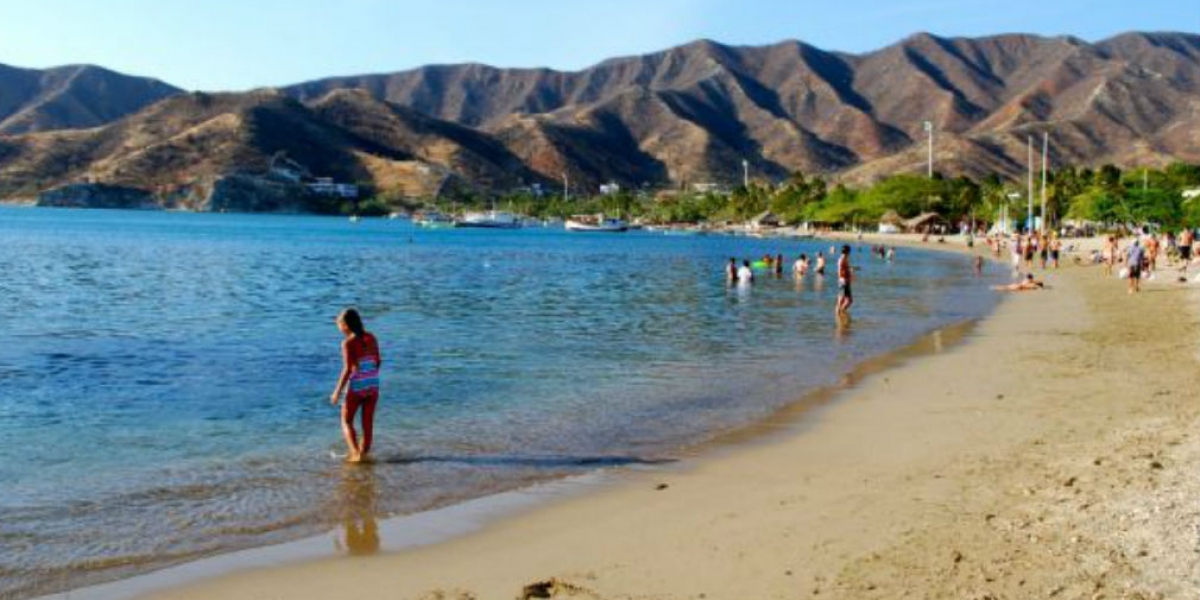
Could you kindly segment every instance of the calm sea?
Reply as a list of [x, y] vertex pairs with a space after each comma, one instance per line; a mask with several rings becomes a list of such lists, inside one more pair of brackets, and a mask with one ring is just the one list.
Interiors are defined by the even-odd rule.
[[[979, 281], [963, 257], [901, 250], [894, 265], [855, 251], [861, 270], [853, 326], [839, 333], [832, 317], [836, 280], [766, 279], [750, 290], [728, 289], [721, 275], [726, 258], [827, 251], [830, 244], [714, 236], [674, 237], [648, 233], [588, 236], [551, 229], [422, 231], [403, 221], [368, 220], [355, 224], [336, 218], [0, 208], [0, 598], [19, 598], [119, 578], [202, 556], [312, 535], [353, 519], [418, 511], [555, 477], [670, 458], [686, 446], [763, 417], [815, 387], [831, 383], [866, 357], [907, 344], [930, 329], [982, 316], [997, 300]], [[339, 369], [337, 311], [353, 304], [382, 342], [385, 363], [375, 466], [347, 470], [337, 457], [345, 452], [329, 395]], [[356, 536], [370, 549], [372, 532]]]

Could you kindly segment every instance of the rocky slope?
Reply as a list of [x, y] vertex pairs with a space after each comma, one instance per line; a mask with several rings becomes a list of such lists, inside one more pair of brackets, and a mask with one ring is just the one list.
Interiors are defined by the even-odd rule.
[[[381, 192], [404, 196], [508, 190], [531, 182], [557, 183], [564, 173], [585, 190], [610, 180], [629, 186], [741, 181], [741, 160], [747, 160], [755, 177], [776, 179], [798, 170], [854, 183], [925, 168], [925, 120], [936, 127], [936, 168], [947, 174], [1021, 176], [1028, 138], [1050, 132], [1052, 160], [1077, 165], [1156, 165], [1173, 160], [1200, 162], [1200, 35], [1180, 33], [1130, 33], [1092, 44], [1074, 38], [1009, 35], [972, 39], [916, 35], [878, 51], [859, 55], [826, 51], [795, 41], [760, 47], [732, 47], [705, 40], [643, 56], [614, 59], [578, 72], [495, 68], [479, 65], [433, 66], [400, 73], [331, 79], [300, 84], [283, 90], [227, 94], [182, 94], [141, 81], [166, 97], [139, 110], [125, 101], [137, 95], [113, 83], [90, 96], [77, 91], [94, 74], [84, 68], [51, 100], [31, 112], [28, 92], [0, 94], [0, 113], [8, 130], [0, 129], [0, 198], [28, 197], [65, 184], [85, 181], [150, 190], [164, 203], [197, 203], [195, 189], [210, 189], [217, 177], [265, 173], [272, 157], [282, 153], [318, 174], [371, 185]], [[92, 126], [97, 128], [28, 133], [38, 129]], [[50, 119], [61, 104], [73, 118]], [[119, 107], [137, 110], [121, 119]]]
[[497, 69], [480, 65], [434, 66], [393, 74], [329, 79], [288, 87], [287, 92], [306, 102], [336, 89], [353, 88], [433, 116], [482, 129], [513, 141], [514, 151], [547, 177], [572, 168], [585, 178], [705, 180], [737, 180], [742, 157], [750, 161], [755, 171], [772, 177], [791, 171], [846, 173], [852, 179], [867, 179], [900, 169], [919, 169], [924, 157], [923, 121], [932, 121], [937, 129], [939, 163], [945, 172], [1017, 174], [1024, 162], [1026, 137], [1050, 130], [1055, 159], [1078, 164], [1200, 160], [1200, 36], [1182, 33], [1131, 33], [1093, 44], [1073, 38], [1009, 35], [972, 39], [916, 35], [879, 51], [858, 55], [825, 51], [796, 41], [761, 47], [732, 47], [704, 40], [646, 56], [615, 59], [573, 74], [547, 70]]
[[40, 131], [94, 127], [105, 124], [135, 112], [163, 98], [181, 93], [179, 89], [157, 80], [126, 75], [89, 65], [74, 65], [42, 70], [22, 69], [0, 64], [0, 136]]

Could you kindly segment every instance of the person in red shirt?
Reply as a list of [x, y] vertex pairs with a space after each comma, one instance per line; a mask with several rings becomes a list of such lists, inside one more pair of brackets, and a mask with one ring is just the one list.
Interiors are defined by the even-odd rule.
[[[352, 462], [361, 462], [367, 458], [372, 445], [374, 415], [379, 395], [379, 371], [381, 360], [378, 344], [375, 336], [365, 330], [359, 313], [351, 307], [338, 315], [336, 324], [345, 337], [342, 344], [343, 367], [335, 389], [330, 398], [332, 405], [337, 406], [343, 395], [345, 400], [341, 409], [341, 418], [343, 433], [348, 449], [347, 461]], [[354, 425], [355, 417], [361, 407], [363, 436], [360, 444]]]

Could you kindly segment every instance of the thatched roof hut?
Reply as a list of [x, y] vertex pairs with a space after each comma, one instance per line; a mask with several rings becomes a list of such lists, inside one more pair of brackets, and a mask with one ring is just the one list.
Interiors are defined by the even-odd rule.
[[777, 227], [781, 225], [781, 221], [778, 216], [768, 210], [754, 217], [750, 222], [753, 228], [773, 227]]
[[938, 214], [933, 212], [927, 212], [904, 222], [904, 228], [911, 232], [926, 232], [938, 226], [943, 226], [947, 224], [946, 220]]

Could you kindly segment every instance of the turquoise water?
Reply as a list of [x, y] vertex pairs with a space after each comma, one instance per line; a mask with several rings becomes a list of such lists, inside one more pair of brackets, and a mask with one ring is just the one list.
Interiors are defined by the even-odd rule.
[[[420, 230], [403, 221], [142, 212], [0, 209], [0, 597], [21, 597], [118, 578], [213, 553], [287, 540], [366, 518], [417, 511], [558, 476], [669, 459], [685, 446], [763, 417], [812, 388], [831, 383], [865, 357], [907, 344], [933, 328], [981, 316], [997, 302], [962, 257], [901, 250], [895, 265], [855, 252], [860, 271], [852, 327], [839, 332], [832, 317], [836, 281], [766, 279], [751, 289], [727, 288], [721, 273], [726, 258], [828, 251], [828, 244], [715, 236], [671, 237], [645, 233], [598, 237], [555, 230]], [[334, 315], [356, 305], [380, 340], [385, 361], [375, 466], [349, 470], [336, 458], [344, 449], [329, 396], [340, 365]]]

